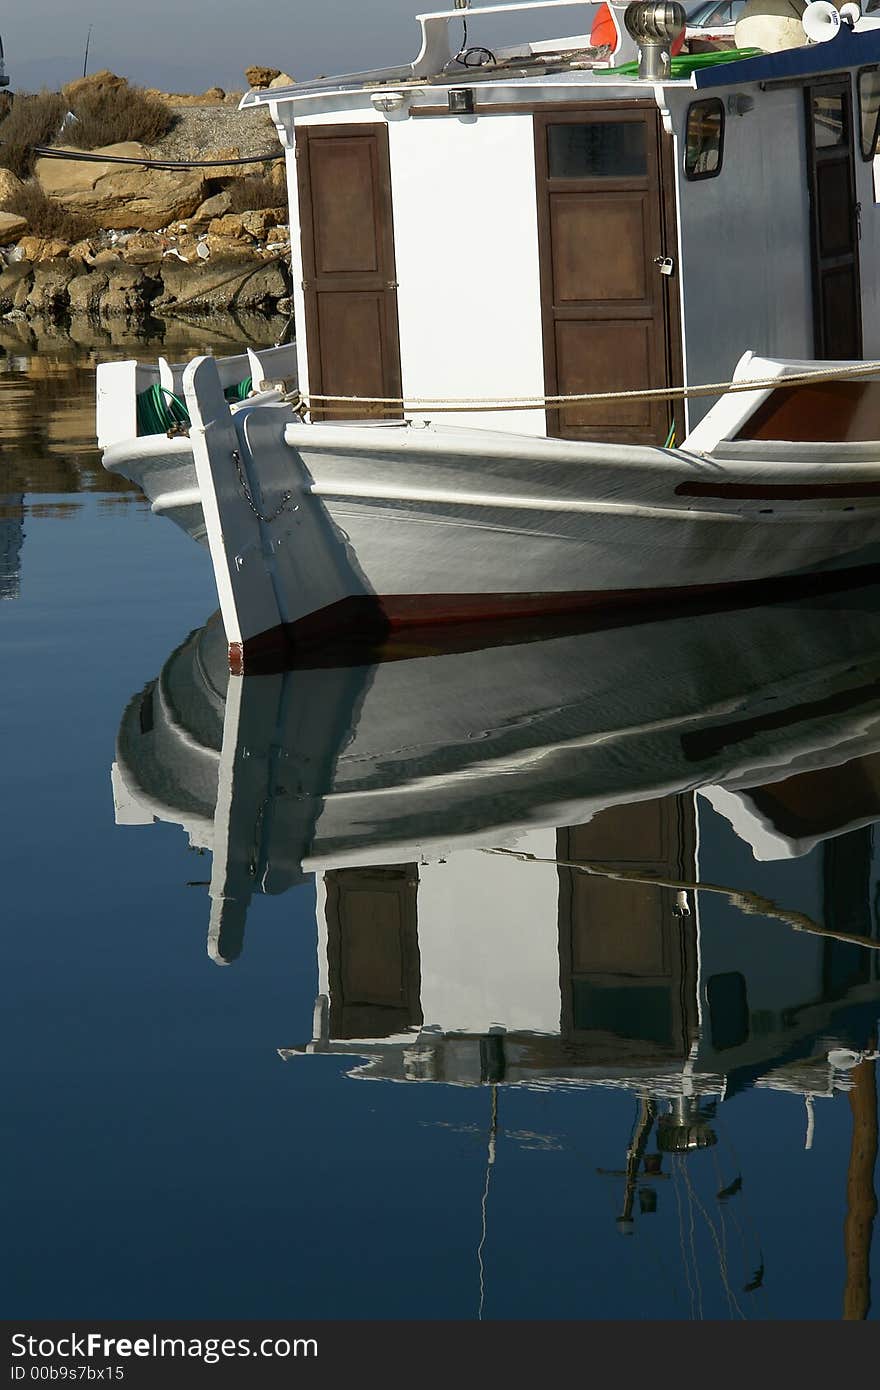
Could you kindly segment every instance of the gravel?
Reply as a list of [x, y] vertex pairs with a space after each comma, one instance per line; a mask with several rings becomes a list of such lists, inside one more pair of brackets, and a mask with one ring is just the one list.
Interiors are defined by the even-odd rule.
[[151, 151], [154, 158], [183, 159], [210, 159], [231, 148], [237, 148], [240, 156], [265, 154], [270, 158], [283, 152], [274, 124], [267, 112], [250, 110], [242, 112], [219, 103], [213, 106], [172, 106], [176, 121], [171, 130]]

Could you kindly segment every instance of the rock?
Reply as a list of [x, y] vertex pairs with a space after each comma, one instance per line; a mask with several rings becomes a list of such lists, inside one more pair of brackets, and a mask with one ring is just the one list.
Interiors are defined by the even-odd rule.
[[244, 75], [251, 88], [267, 88], [274, 79], [282, 74], [278, 68], [254, 65], [244, 69]]
[[279, 196], [279, 203], [286, 205], [288, 196], [285, 160], [282, 158], [272, 163], [271, 169], [268, 177], [273, 186], [277, 189]]
[[0, 208], [5, 209], [8, 202], [20, 192], [23, 186], [22, 182], [11, 170], [0, 167]]
[[254, 239], [254, 235], [246, 228], [244, 220], [247, 214], [234, 213], [212, 219], [208, 227], [209, 245], [212, 237], [217, 241], [236, 241], [241, 243], [248, 244]]
[[7, 314], [23, 306], [22, 300], [26, 303], [32, 281], [33, 265], [25, 260], [10, 265], [0, 273], [0, 314]]
[[169, 242], [167, 237], [154, 233], [136, 233], [126, 239], [121, 251], [123, 261], [128, 264], [139, 265], [148, 265], [160, 262]]
[[62, 87], [62, 94], [72, 103], [79, 96], [117, 89], [128, 86], [127, 79], [120, 77], [109, 70], [105, 69], [93, 74], [74, 80]]
[[87, 265], [91, 265], [94, 261], [95, 256], [98, 254], [99, 248], [96, 242], [87, 238], [73, 244], [70, 249], [69, 254], [70, 258], [75, 261], [79, 261]]
[[288, 74], [283, 72], [270, 81], [268, 85], [269, 89], [296, 85], [296, 79]]
[[[42, 158], [36, 161], [35, 174], [46, 194], [66, 207], [90, 216], [106, 229], [140, 228], [146, 230], [158, 230], [178, 218], [189, 216], [204, 199], [205, 179], [201, 170], [169, 171], [114, 164], [107, 162], [82, 163]], [[124, 142], [99, 148], [91, 153], [149, 158], [145, 147], [135, 142]]]
[[146, 89], [145, 95], [161, 101], [173, 107], [200, 107], [224, 104], [230, 99], [221, 87], [213, 87], [202, 93], [198, 94], [188, 93], [172, 93], [153, 88]]
[[51, 317], [57, 317], [67, 312], [69, 302], [67, 286], [76, 272], [76, 266], [66, 256], [55, 260], [48, 260], [37, 265], [34, 270], [34, 280], [28, 299], [28, 311], [45, 314]]
[[207, 199], [199, 206], [188, 220], [190, 228], [204, 228], [215, 218], [221, 217], [228, 212], [232, 202], [231, 194], [225, 189]]
[[9, 245], [18, 241], [27, 230], [28, 226], [28, 220], [17, 213], [0, 212], [0, 245]]
[[161, 289], [161, 280], [156, 276], [151, 276], [137, 267], [119, 266], [109, 272], [109, 285], [100, 297], [100, 313], [104, 318], [119, 315], [143, 317]]
[[21, 238], [16, 249], [20, 259], [36, 263], [68, 256], [69, 248], [68, 243], [56, 239], [28, 235]]
[[108, 272], [104, 270], [93, 270], [88, 273], [76, 275], [69, 281], [68, 288], [69, 305], [71, 313], [87, 313], [97, 317], [99, 310], [101, 297], [108, 287]]
[[186, 302], [188, 306], [203, 312], [219, 309], [265, 309], [290, 292], [290, 285], [279, 264], [264, 265], [250, 256], [228, 255], [222, 257], [212, 256], [209, 262], [190, 267], [169, 257], [162, 265], [163, 293], [153, 306], [154, 313]]
[[179, 236], [173, 249], [167, 259], [176, 258], [188, 264], [195, 264], [198, 259], [198, 238], [193, 234]]
[[[230, 163], [217, 165], [205, 171], [212, 182], [244, 177], [249, 173], [253, 173], [256, 166]], [[210, 152], [204, 155], [205, 160], [237, 160], [240, 156], [240, 147], [225, 147]]]
[[103, 249], [96, 253], [93, 260], [93, 264], [95, 268], [102, 268], [120, 265], [122, 261], [120, 254], [110, 249]]
[[247, 211], [241, 214], [241, 220], [244, 230], [258, 240], [265, 240], [268, 230], [286, 222], [287, 216], [287, 209], [278, 207]]

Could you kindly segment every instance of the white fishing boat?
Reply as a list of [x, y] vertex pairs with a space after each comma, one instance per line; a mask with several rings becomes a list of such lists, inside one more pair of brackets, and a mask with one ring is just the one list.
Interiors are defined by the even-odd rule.
[[[669, 58], [685, 17], [675, 3], [587, 6], [557, 0], [451, 9], [420, 16], [422, 47], [412, 64], [249, 93], [242, 105], [269, 108], [286, 151], [290, 204], [299, 388], [230, 409], [214, 359], [195, 359], [182, 375], [190, 438], [179, 449], [195, 467], [151, 500], [194, 533], [206, 527], [231, 659], [238, 670], [260, 654], [340, 631], [666, 602], [875, 563], [880, 557], [880, 220], [874, 173], [880, 105], [880, 31], [861, 19], [852, 27], [813, 5], [801, 47]], [[576, 10], [576, 35], [496, 45], [489, 26]], [[105, 466], [135, 477], [144, 446], [130, 437], [105, 450]]]

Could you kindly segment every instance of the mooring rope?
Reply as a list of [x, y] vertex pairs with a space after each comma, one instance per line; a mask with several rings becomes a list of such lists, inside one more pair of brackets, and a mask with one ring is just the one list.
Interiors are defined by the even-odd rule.
[[698, 385], [522, 397], [426, 397], [333, 395], [313, 392], [301, 393], [299, 399], [308, 409], [313, 405], [323, 413], [341, 413], [349, 406], [394, 407], [408, 411], [429, 410], [433, 413], [468, 411], [519, 411], [541, 409], [558, 409], [596, 403], [635, 400], [678, 400], [853, 379], [880, 374], [880, 359], [855, 364], [811, 370], [778, 376], [750, 379], [735, 379]]

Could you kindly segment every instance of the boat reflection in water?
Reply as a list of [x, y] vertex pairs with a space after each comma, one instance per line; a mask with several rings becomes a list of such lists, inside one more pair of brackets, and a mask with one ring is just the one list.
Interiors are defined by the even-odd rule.
[[[284, 1059], [330, 1052], [351, 1056], [353, 1078], [488, 1086], [492, 1094], [487, 1177], [495, 1158], [499, 1087], [616, 1087], [633, 1093], [637, 1108], [633, 1136], [612, 1181], [619, 1184], [618, 1221], [623, 1232], [655, 1209], [669, 1163], [716, 1142], [716, 1104], [752, 1084], [805, 1099], [803, 1143], [812, 1144], [816, 1101], [849, 1089], [859, 1145], [850, 1170], [847, 1315], [865, 1316], [873, 1189], [865, 1155], [876, 1151], [874, 1060], [880, 991], [879, 867], [872, 825], [880, 815], [880, 585], [757, 608], [688, 614], [609, 630], [544, 630], [486, 646], [485, 635], [458, 633], [459, 649], [438, 653], [400, 645], [371, 660], [335, 665], [326, 657], [277, 674], [228, 676], [225, 634], [217, 618], [189, 637], [123, 715], [113, 776], [118, 822], [180, 821], [194, 845], [213, 851], [209, 953], [223, 963], [240, 953], [251, 892], [278, 892], [316, 875], [319, 988], [311, 1040], [280, 1051]], [[755, 1255], [750, 1283], [760, 1283], [760, 1257]]]

